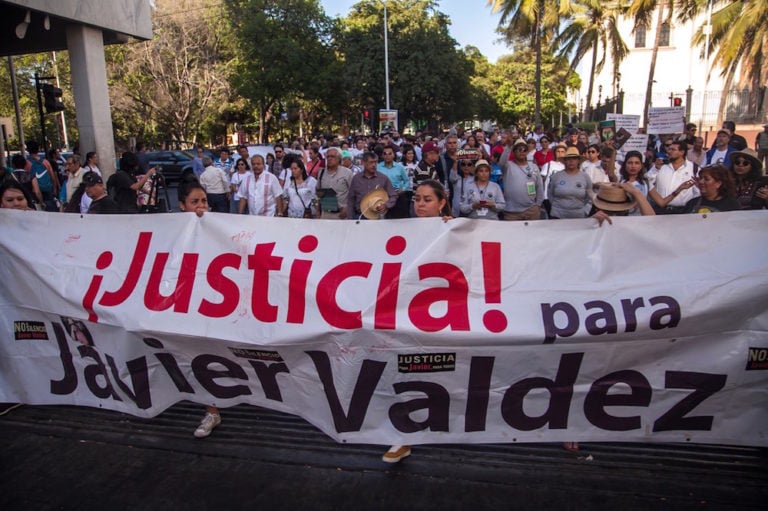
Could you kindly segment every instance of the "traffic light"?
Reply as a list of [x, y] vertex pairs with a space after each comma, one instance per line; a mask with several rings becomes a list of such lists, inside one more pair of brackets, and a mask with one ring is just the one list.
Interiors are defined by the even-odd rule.
[[44, 98], [44, 105], [47, 113], [55, 113], [61, 111], [65, 108], [61, 99], [62, 95], [62, 89], [49, 84], [42, 84], [42, 90]]
[[676, 107], [681, 107], [682, 105], [682, 98], [678, 97], [674, 97], [676, 98], [673, 98], [673, 106]]

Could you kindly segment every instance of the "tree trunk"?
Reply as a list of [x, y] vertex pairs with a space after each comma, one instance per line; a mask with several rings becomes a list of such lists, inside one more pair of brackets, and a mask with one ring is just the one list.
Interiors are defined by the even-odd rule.
[[727, 74], [726, 78], [721, 95], [717, 118], [716, 126], [717, 130], [721, 126], [723, 121], [726, 114], [727, 105], [729, 93], [731, 89], [733, 82], [735, 72], [733, 71]]
[[539, 0], [538, 4], [539, 4], [536, 23], [536, 58], [535, 81], [535, 126], [538, 126], [541, 122], [541, 50], [544, 13], [544, 0]]
[[591, 103], [593, 91], [596, 65], [596, 61], [598, 48], [598, 39], [596, 38], [593, 44], [592, 59], [590, 73], [589, 83], [588, 87], [584, 117], [583, 121], [591, 121], [591, 117], [592, 109]]
[[[649, 109], [652, 99], [652, 93], [655, 70], [655, 68], [661, 35], [661, 26], [663, 22], [664, 4], [658, 6], [658, 13], [654, 43], [649, 71], [645, 102], [643, 120], [644, 118], [644, 125], [647, 129], [648, 121], [648, 115]], [[671, 4], [671, 0], [664, 3]], [[671, 10], [671, 5], [668, 6]]]

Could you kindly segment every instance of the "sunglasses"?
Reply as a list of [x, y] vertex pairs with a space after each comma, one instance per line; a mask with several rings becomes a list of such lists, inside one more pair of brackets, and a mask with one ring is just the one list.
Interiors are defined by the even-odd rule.
[[598, 151], [591, 149], [593, 150], [589, 150], [586, 152], [591, 153], [597, 153]]
[[744, 166], [751, 165], [751, 162], [748, 161], [743, 159], [736, 159], [735, 161], [734, 159], [734, 164]]
[[472, 162], [462, 162], [461, 165], [462, 166], [470, 167], [473, 166]]
[[522, 147], [519, 146], [515, 148], [514, 149], [515, 152], [527, 151], [527, 149], [526, 147]]

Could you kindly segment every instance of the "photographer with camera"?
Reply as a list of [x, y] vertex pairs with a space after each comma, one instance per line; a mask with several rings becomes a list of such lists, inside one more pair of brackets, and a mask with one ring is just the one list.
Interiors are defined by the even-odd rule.
[[133, 152], [126, 152], [121, 157], [119, 170], [108, 179], [107, 186], [108, 195], [117, 203], [121, 213], [139, 213], [138, 200], [138, 191], [150, 180], [155, 176], [156, 170], [154, 167], [149, 169], [139, 180], [136, 175], [140, 168], [138, 157]]

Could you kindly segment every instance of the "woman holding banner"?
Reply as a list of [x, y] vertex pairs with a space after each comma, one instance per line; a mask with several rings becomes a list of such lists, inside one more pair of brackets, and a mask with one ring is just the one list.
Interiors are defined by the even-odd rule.
[[[453, 218], [450, 215], [451, 208], [448, 202], [446, 192], [442, 184], [434, 180], [427, 180], [420, 183], [415, 190], [413, 196], [414, 210], [416, 217], [442, 217], [445, 222]], [[407, 445], [393, 445], [382, 457], [383, 461], [389, 463], [396, 463], [411, 454], [411, 447]]]
[[[178, 189], [179, 209], [183, 212], [194, 213], [200, 218], [209, 210], [206, 191], [197, 180], [190, 180], [180, 182]], [[205, 414], [199, 425], [194, 432], [195, 438], [204, 438], [210, 435], [214, 428], [222, 422], [218, 408], [214, 406], [207, 406]]]

